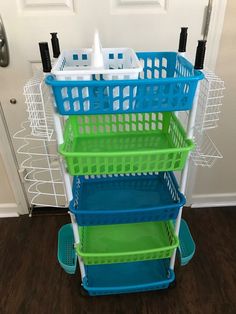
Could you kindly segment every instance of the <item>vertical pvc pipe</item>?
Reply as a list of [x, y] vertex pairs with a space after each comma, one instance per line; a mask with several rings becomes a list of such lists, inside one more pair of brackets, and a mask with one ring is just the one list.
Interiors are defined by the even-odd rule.
[[[54, 102], [54, 111], [53, 116], [57, 139], [58, 145], [62, 144], [64, 142], [63, 133], [60, 117], [56, 114], [55, 109], [56, 107]], [[71, 186], [69, 174], [65, 171], [64, 163], [60, 163], [62, 170], [63, 175], [66, 188], [67, 198], [69, 202], [73, 199], [72, 189]], [[79, 235], [78, 226], [76, 222], [75, 216], [70, 212], [68, 212], [70, 216], [74, 237], [75, 245], [77, 245], [80, 243], [80, 239]], [[82, 282], [86, 275], [85, 270], [84, 264], [80, 256], [78, 256], [78, 260], [81, 276]]]
[[[190, 111], [190, 115], [188, 123], [187, 132], [187, 137], [192, 140], [194, 128], [196, 116], [198, 100], [199, 96], [199, 83], [198, 83], [193, 104], [192, 110]], [[189, 159], [190, 157], [189, 154], [184, 168], [182, 173], [180, 187], [180, 192], [184, 194], [185, 194], [187, 181], [189, 166]], [[178, 214], [175, 225], [175, 234], [178, 238], [179, 234], [180, 226], [181, 222], [182, 212], [183, 207], [181, 207]], [[172, 255], [170, 262], [170, 270], [174, 270], [175, 261], [176, 257], [176, 249], [175, 249]]]
[[192, 139], [193, 137], [193, 135], [195, 124], [197, 109], [197, 107], [199, 95], [199, 89], [200, 85], [198, 82], [198, 84], [195, 95], [193, 106], [191, 111], [190, 112], [190, 116], [188, 121], [187, 132], [187, 138]]
[[[62, 161], [61, 166], [62, 172], [63, 174], [66, 191], [68, 203], [69, 202], [73, 199], [72, 189], [71, 185], [70, 178], [69, 174], [66, 172], [65, 167], [63, 162]], [[62, 125], [61, 124], [60, 117], [54, 112], [53, 116], [57, 139], [58, 145], [62, 144], [64, 140], [63, 137]]]
[[55, 126], [57, 139], [58, 145], [62, 144], [64, 141], [63, 137], [63, 133], [60, 119], [58, 115], [54, 112], [53, 114], [54, 124]]
[[[188, 27], [181, 27], [181, 30], [179, 38], [179, 42], [178, 51], [179, 55], [183, 56], [184, 57], [185, 57], [186, 49], [188, 34]], [[179, 115], [179, 113], [177, 110], [175, 113], [176, 117], [180, 116]]]
[[63, 162], [61, 162], [61, 166], [64, 179], [65, 186], [66, 190], [67, 198], [68, 202], [72, 201], [73, 197], [72, 188], [70, 179], [70, 175], [66, 172], [65, 167]]
[[72, 212], [68, 212], [70, 216], [71, 220], [71, 222], [73, 230], [75, 243], [78, 244], [80, 243], [80, 238], [79, 234], [78, 227], [74, 214]]
[[[70, 212], [68, 212], [70, 216], [71, 220], [71, 221], [74, 237], [76, 247], [80, 242], [80, 240], [78, 228], [74, 214]], [[84, 264], [80, 256], [78, 256], [78, 260], [80, 269], [81, 276], [82, 282], [85, 276], [86, 276]]]
[[[179, 52], [179, 55], [183, 57], [185, 57], [186, 53], [187, 52]], [[175, 111], [175, 114], [178, 119], [179, 116], [179, 111]]]

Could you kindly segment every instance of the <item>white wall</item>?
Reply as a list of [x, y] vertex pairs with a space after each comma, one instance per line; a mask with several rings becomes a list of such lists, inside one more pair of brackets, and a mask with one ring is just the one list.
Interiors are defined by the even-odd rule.
[[228, 0], [227, 5], [223, 31], [220, 46], [216, 68], [216, 73], [225, 80], [225, 86], [226, 86], [224, 102], [220, 119], [219, 127], [216, 129], [211, 131], [210, 134], [221, 152], [224, 158], [216, 162], [212, 169], [202, 168], [198, 167], [195, 186], [192, 199], [193, 203], [213, 203], [211, 205], [218, 203], [221, 205], [227, 205], [236, 204], [236, 0]]

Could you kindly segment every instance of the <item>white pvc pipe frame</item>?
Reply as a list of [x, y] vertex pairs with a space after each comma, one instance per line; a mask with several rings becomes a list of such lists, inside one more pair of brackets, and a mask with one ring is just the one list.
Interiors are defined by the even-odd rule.
[[[70, 202], [73, 198], [71, 183], [69, 174], [66, 172], [65, 167], [63, 162], [61, 162], [62, 173], [63, 173], [66, 190], [67, 198], [68, 202]], [[57, 138], [58, 145], [62, 144], [63, 142], [63, 133], [60, 118], [55, 111], [54, 111], [53, 115]], [[71, 220], [72, 227], [74, 236], [75, 246], [79, 245], [80, 241], [80, 235], [79, 237], [78, 227], [74, 214], [69, 211], [68, 213], [69, 213]], [[84, 264], [80, 256], [77, 254], [80, 271], [82, 282], [86, 275], [85, 270]]]
[[[187, 138], [189, 139], [193, 139], [193, 135], [194, 129], [197, 110], [197, 107], [199, 95], [199, 82], [196, 89], [196, 91], [192, 108], [190, 112], [187, 129]], [[189, 167], [190, 154], [189, 152], [188, 157], [181, 175], [180, 188], [180, 192], [184, 194], [185, 194], [186, 190], [187, 179], [188, 175]], [[178, 238], [179, 234], [180, 226], [181, 222], [182, 212], [183, 207], [181, 207], [178, 214], [175, 224], [175, 234]], [[176, 257], [176, 250], [178, 249], [175, 249], [172, 255], [170, 262], [170, 270], [174, 270], [175, 261]]]
[[[71, 185], [70, 178], [69, 174], [65, 171], [65, 167], [63, 162], [60, 163], [62, 169], [62, 173], [63, 173], [66, 190], [67, 198], [68, 202], [70, 202], [73, 198], [72, 190]], [[53, 115], [55, 128], [56, 129], [57, 141], [58, 145], [62, 144], [64, 140], [63, 139], [63, 133], [60, 118], [54, 111]]]
[[[178, 54], [184, 57], [185, 57], [185, 52], [179, 52]], [[175, 111], [175, 114], [178, 119], [179, 113], [178, 111], [177, 111]]]
[[[58, 146], [64, 142], [63, 135], [62, 127], [60, 118], [56, 112], [56, 106], [54, 102], [54, 110], [53, 114], [54, 124], [56, 132]], [[69, 174], [66, 172], [65, 167], [63, 162], [60, 162], [61, 168], [63, 175], [66, 188], [67, 199], [68, 203], [73, 199], [72, 189]], [[80, 238], [78, 228], [75, 217], [71, 212], [69, 212], [74, 236], [75, 246], [77, 246], [80, 242]], [[81, 258], [77, 254], [78, 260], [82, 282], [86, 275], [85, 270], [84, 264]], [[45, 77], [49, 74], [44, 74], [44, 79]]]
[[[71, 220], [71, 222], [73, 230], [75, 242], [75, 246], [76, 246], [80, 243], [80, 239], [78, 229], [78, 227], [74, 214], [69, 211], [68, 213], [69, 213]], [[77, 254], [80, 270], [82, 282], [86, 275], [85, 270], [84, 264], [80, 256]]]
[[[60, 163], [64, 179], [66, 190], [67, 199], [68, 203], [73, 199], [72, 189], [69, 174], [66, 172], [65, 167], [63, 162]], [[55, 111], [55, 107], [54, 109], [53, 118], [57, 137], [57, 141], [58, 145], [62, 144], [64, 140], [63, 139], [63, 134], [60, 117], [58, 115]], [[75, 243], [75, 247], [80, 243], [80, 239], [78, 227], [74, 214], [73, 214], [69, 211], [70, 218], [74, 236]], [[85, 273], [85, 269], [84, 264], [80, 256], [77, 254], [79, 265], [82, 283], [86, 275]]]

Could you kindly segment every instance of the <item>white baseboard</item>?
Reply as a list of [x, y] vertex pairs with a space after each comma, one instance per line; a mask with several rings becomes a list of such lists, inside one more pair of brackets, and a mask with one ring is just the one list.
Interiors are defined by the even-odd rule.
[[15, 217], [19, 217], [18, 209], [18, 205], [15, 203], [0, 203], [0, 218]]
[[192, 205], [190, 206], [194, 208], [213, 207], [221, 207], [232, 206], [236, 206], [236, 193], [223, 193], [219, 194], [201, 194], [193, 195], [191, 201]]

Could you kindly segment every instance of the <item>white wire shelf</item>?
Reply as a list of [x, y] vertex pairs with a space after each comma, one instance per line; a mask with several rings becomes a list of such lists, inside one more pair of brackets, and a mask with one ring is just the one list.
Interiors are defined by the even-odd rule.
[[28, 155], [35, 156], [33, 155], [39, 156], [58, 157], [57, 149], [57, 145], [56, 142], [48, 142], [46, 143], [43, 141], [36, 145], [33, 142], [33, 146], [31, 140], [24, 140], [24, 144], [17, 149], [17, 153], [20, 154]]
[[[60, 170], [60, 161], [57, 159], [51, 159], [51, 161], [49, 163], [47, 156], [39, 158], [37, 158], [34, 156], [29, 155], [20, 165], [20, 169], [26, 169], [45, 170]], [[57, 156], [56, 158], [58, 158]]]
[[33, 182], [50, 183], [59, 183], [63, 184], [64, 183], [61, 176], [61, 172], [60, 169], [50, 169], [50, 172], [47, 168], [47, 170], [43, 169], [45, 170], [31, 169], [33, 170], [28, 170], [24, 176], [24, 180], [27, 181]]
[[24, 87], [25, 102], [27, 107], [28, 119], [21, 124], [21, 130], [15, 133], [13, 138], [21, 142], [20, 146], [17, 150], [20, 168], [22, 174], [29, 200], [32, 205], [58, 207], [67, 207], [68, 205], [64, 180], [61, 162], [57, 152], [57, 144], [54, 126], [53, 109], [54, 104], [52, 99], [50, 90], [44, 82], [44, 74], [40, 71], [31, 79], [30, 79]]
[[44, 80], [44, 76], [42, 72], [38, 71], [32, 79], [31, 79], [25, 84], [24, 89], [25, 102], [27, 106], [28, 117], [28, 121], [30, 122], [31, 133], [32, 135], [44, 138], [50, 140], [52, 136], [54, 131], [53, 112], [53, 100], [51, 96], [51, 92], [49, 87], [45, 84]]
[[68, 204], [63, 176], [62, 171], [60, 167], [57, 168], [39, 169], [41, 167], [36, 167], [32, 169], [24, 171], [24, 179], [26, 183], [30, 183], [27, 190], [30, 199], [30, 203], [33, 205], [43, 206], [60, 207], [68, 207]]
[[209, 167], [209, 168], [213, 166], [216, 161], [217, 160], [223, 158], [222, 154], [220, 152], [213, 141], [207, 133], [206, 131], [205, 131], [201, 133], [199, 132], [195, 132], [194, 136], [196, 147], [196, 149], [191, 153], [191, 157], [193, 161], [196, 166]]
[[28, 191], [28, 193], [33, 195], [32, 199], [31, 200], [31, 204], [41, 206], [62, 207], [68, 207], [66, 195], [64, 186], [64, 182], [47, 182], [43, 181], [45, 182], [35, 182], [29, 186]]
[[29, 186], [28, 191], [29, 193], [36, 194], [41, 193], [39, 194], [53, 196], [55, 195], [60, 196], [65, 196], [64, 185], [63, 187], [63, 182], [58, 182], [54, 181], [52, 186], [51, 182], [47, 182], [43, 181], [45, 182], [35, 182]]
[[200, 86], [199, 98], [198, 103], [198, 107], [196, 117], [195, 127], [200, 131], [208, 130], [214, 128], [218, 126], [219, 117], [221, 112], [221, 108], [223, 100], [225, 87], [224, 85], [224, 81], [212, 72], [207, 70], [204, 74], [205, 74], [205, 79], [201, 81]]
[[[32, 134], [32, 133], [30, 129], [31, 127], [31, 122], [27, 120], [21, 123], [21, 129], [18, 131], [13, 135], [13, 139], [22, 140], [28, 140], [41, 141], [48, 140], [41, 134], [36, 134], [38, 135]], [[56, 141], [56, 139], [54, 136], [54, 130], [52, 130], [52, 132], [50, 135], [50, 142], [52, 141]]]
[[20, 164], [20, 168], [23, 175], [23, 179], [26, 185], [28, 186], [27, 191], [28, 196], [32, 205], [58, 207], [68, 207], [68, 205], [65, 187], [63, 174], [61, 166], [60, 158], [57, 153], [57, 145], [56, 141], [53, 142], [41, 139], [41, 141], [35, 141], [31, 139], [27, 139], [23, 138], [24, 144], [19, 147], [17, 151], [19, 156], [24, 157], [24, 160]]
[[55, 194], [53, 195], [46, 195], [39, 193], [35, 195], [34, 195], [30, 201], [31, 204], [36, 206], [45, 207], [52, 207], [67, 208], [68, 206], [68, 204], [66, 202], [66, 197], [64, 196], [60, 196]]

